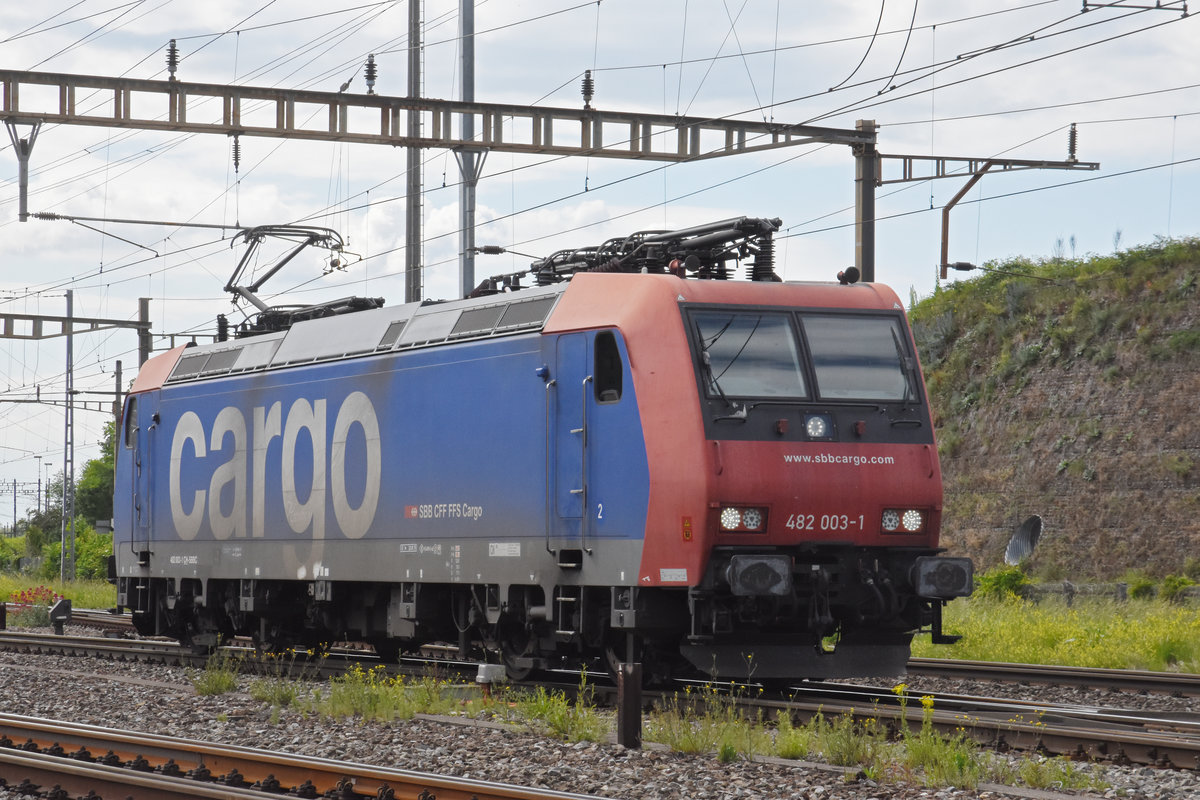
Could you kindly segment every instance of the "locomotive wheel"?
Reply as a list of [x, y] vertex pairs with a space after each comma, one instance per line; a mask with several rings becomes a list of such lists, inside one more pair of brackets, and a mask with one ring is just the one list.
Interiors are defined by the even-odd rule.
[[534, 664], [520, 662], [536, 656], [536, 639], [518, 622], [512, 620], [502, 621], [498, 641], [502, 661], [510, 680], [519, 681], [526, 680], [535, 670]]

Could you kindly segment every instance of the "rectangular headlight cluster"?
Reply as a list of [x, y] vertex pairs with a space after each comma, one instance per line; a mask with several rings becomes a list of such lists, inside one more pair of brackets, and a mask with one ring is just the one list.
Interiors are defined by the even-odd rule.
[[881, 519], [881, 530], [886, 533], [919, 533], [925, 531], [926, 519], [926, 513], [918, 509], [890, 508], [884, 510]]
[[766, 510], [758, 507], [725, 506], [721, 508], [719, 519], [720, 529], [725, 532], [752, 532], [756, 533], [765, 531], [766, 523]]

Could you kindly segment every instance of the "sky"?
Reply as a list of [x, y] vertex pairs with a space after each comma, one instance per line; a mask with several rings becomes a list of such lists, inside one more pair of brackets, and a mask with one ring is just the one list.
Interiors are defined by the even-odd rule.
[[[1068, 129], [1076, 123], [1078, 160], [1101, 163], [1096, 172], [1041, 170], [988, 174], [950, 212], [949, 261], [988, 265], [1014, 258], [1082, 257], [1198, 233], [1200, 210], [1200, 23], [1182, 4], [1128, 0], [1085, 6], [1078, 0], [850, 0], [834, 3], [805, 0], [478, 0], [475, 7], [476, 101], [581, 108], [581, 77], [592, 69], [595, 108], [854, 128], [858, 119], [876, 120], [881, 154], [1062, 161], [1068, 157]], [[232, 239], [238, 225], [295, 224], [332, 228], [346, 240], [346, 266], [328, 274], [319, 250], [299, 256], [263, 287], [270, 304], [310, 303], [356, 294], [404, 302], [405, 153], [387, 146], [242, 137], [237, 171], [225, 136], [43, 125], [29, 162], [29, 211], [95, 218], [104, 222], [17, 221], [18, 161], [7, 136], [0, 137], [0, 313], [63, 315], [68, 288], [78, 316], [133, 320], [141, 297], [149, 298], [157, 350], [192, 334], [211, 338], [219, 312], [239, 323], [251, 309], [222, 291], [245, 248]], [[854, 160], [847, 146], [811, 145], [681, 164], [489, 153], [478, 186], [476, 242], [538, 256], [648, 229], [681, 228], [735, 216], [780, 217], [776, 269], [786, 280], [828, 280], [854, 261]], [[7, 5], [0, 19], [0, 69], [165, 80], [168, 40], [179, 45], [179, 80], [278, 88], [365, 93], [364, 62], [373, 53], [378, 66], [377, 95], [407, 94], [408, 2], [296, 0], [49, 0]], [[36, 505], [36, 483], [62, 470], [65, 344], [60, 338], [39, 341], [0, 340], [0, 509], [10, 508], [13, 480], [19, 517]], [[937, 290], [943, 206], [966, 184], [962, 175], [939, 180], [888, 184], [877, 189], [876, 277], [908, 300]], [[423, 295], [445, 300], [458, 294], [458, 169], [453, 153], [423, 150]], [[461, 100], [458, 0], [424, 0], [423, 96]], [[80, 399], [110, 401], [118, 358], [128, 383], [136, 370], [136, 335], [120, 330], [76, 335], [74, 384]], [[104, 412], [76, 410], [76, 468], [98, 454]], [[523, 270], [528, 257], [477, 256], [476, 277]], [[265, 244], [250, 269], [260, 275], [280, 252]], [[884, 179], [900, 176], [898, 163], [885, 161]], [[132, 224], [117, 219], [229, 227]], [[60, 405], [13, 402], [40, 398]]]

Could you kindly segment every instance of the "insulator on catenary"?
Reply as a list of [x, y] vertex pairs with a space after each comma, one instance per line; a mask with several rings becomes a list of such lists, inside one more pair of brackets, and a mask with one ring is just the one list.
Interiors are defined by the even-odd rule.
[[238, 173], [240, 165], [241, 156], [240, 137], [236, 133], [233, 137], [232, 154], [233, 165], [236, 173]]
[[585, 103], [585, 109], [591, 109], [591, 101], [594, 95], [594, 87], [595, 85], [591, 70], [585, 70], [584, 76], [582, 80], [582, 88], [581, 92]]
[[365, 71], [365, 78], [368, 94], [374, 94], [374, 87], [378, 74], [374, 54], [369, 54], [366, 64]]
[[170, 81], [176, 81], [176, 73], [179, 61], [177, 44], [175, 39], [170, 39], [168, 47], [166, 60]]
[[1076, 161], [1077, 143], [1077, 133], [1076, 124], [1072, 123], [1069, 130], [1068, 147], [1068, 161]]

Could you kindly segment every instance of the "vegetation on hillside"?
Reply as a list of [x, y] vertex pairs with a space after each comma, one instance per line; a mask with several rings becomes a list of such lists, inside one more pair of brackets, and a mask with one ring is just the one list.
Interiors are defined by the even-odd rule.
[[1041, 578], [1078, 577], [1112, 578], [1134, 566], [1160, 576], [1178, 571], [1185, 554], [1199, 550], [1200, 421], [1182, 400], [1200, 392], [1200, 239], [1159, 240], [1152, 245], [1084, 259], [1015, 260], [986, 264], [982, 276], [945, 287], [909, 310], [932, 402], [946, 485], [943, 542], [976, 558], [984, 568], [999, 562], [1007, 536], [1027, 513], [1042, 513], [1048, 530], [1037, 555]]
[[[1127, 369], [1145, 357], [1158, 362], [1200, 352], [1200, 322], [1195, 311], [1200, 280], [1200, 237], [1181, 240], [1162, 240], [1154, 245], [1083, 260], [1013, 260], [985, 265], [983, 276], [949, 285], [914, 306], [910, 313], [929, 388], [948, 427], [953, 427], [955, 417], [977, 404], [997, 399], [1002, 392], [1025, 385], [1034, 366], [1085, 361], [1104, 367], [1105, 379], [1114, 382], [1133, 377]], [[1120, 356], [1136, 354], [1133, 364]]]

